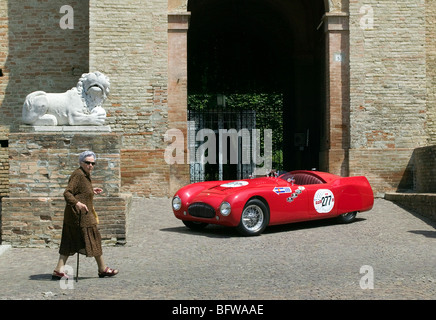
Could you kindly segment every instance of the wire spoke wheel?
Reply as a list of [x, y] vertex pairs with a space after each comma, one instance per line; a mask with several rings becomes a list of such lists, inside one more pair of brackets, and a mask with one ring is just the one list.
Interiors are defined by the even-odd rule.
[[249, 201], [245, 207], [242, 213], [240, 223], [238, 228], [241, 233], [245, 235], [259, 235], [265, 229], [269, 222], [269, 214], [268, 210], [262, 201], [255, 199]]
[[257, 231], [261, 226], [263, 222], [264, 218], [264, 216], [262, 210], [259, 206], [255, 205], [251, 205], [244, 210], [241, 220], [246, 229], [252, 231]]

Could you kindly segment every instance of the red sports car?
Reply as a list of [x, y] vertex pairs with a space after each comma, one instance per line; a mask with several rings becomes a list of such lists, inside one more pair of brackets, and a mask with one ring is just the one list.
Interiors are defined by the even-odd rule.
[[176, 217], [182, 220], [187, 227], [197, 230], [211, 224], [235, 227], [244, 235], [249, 236], [261, 234], [267, 226], [296, 222], [337, 217], [340, 222], [347, 223], [354, 220], [358, 212], [372, 210], [374, 198], [372, 189], [368, 181], [364, 176], [350, 177], [342, 177], [324, 172], [299, 170], [286, 173], [279, 176], [248, 179], [233, 181], [212, 181], [190, 184], [177, 191], [172, 200], [173, 211]]

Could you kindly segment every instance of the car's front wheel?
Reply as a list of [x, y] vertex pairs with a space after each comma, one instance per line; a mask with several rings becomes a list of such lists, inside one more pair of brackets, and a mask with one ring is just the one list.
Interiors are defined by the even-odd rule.
[[351, 212], [343, 214], [339, 216], [338, 217], [338, 221], [341, 223], [349, 223], [355, 220], [356, 216], [358, 212], [356, 210], [355, 212]]
[[238, 226], [238, 231], [242, 234], [246, 236], [254, 236], [259, 235], [262, 233], [269, 223], [269, 211], [266, 205], [261, 201], [257, 199], [252, 199], [246, 204], [242, 213], [240, 222]]
[[207, 223], [192, 221], [183, 220], [182, 222], [186, 225], [185, 226], [192, 230], [200, 230], [205, 228], [208, 224], [209, 223]]

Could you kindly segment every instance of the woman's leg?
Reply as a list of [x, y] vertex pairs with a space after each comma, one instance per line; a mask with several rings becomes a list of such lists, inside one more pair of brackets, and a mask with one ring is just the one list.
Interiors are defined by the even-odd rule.
[[64, 267], [66, 264], [68, 257], [67, 255], [60, 255], [59, 258], [57, 265], [55, 269], [55, 271], [62, 273], [64, 272]]
[[104, 272], [104, 271], [106, 267], [105, 263], [104, 262], [103, 256], [101, 254], [100, 256], [96, 256], [95, 259], [97, 263], [98, 267], [98, 271], [100, 272]]
[[95, 259], [98, 265], [98, 271], [99, 277], [103, 277], [107, 276], [109, 277], [114, 276], [120, 272], [116, 269], [108, 268], [107, 267], [104, 262], [103, 256], [102, 255], [100, 256], [95, 257]]

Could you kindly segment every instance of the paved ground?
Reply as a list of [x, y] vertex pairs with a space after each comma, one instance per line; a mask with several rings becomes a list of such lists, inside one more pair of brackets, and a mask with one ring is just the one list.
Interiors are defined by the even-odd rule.
[[[33, 249], [11, 248], [0, 254], [0, 299], [76, 300], [81, 299], [163, 299], [216, 300], [251, 299], [268, 300], [319, 299], [436, 299], [436, 225], [416, 216], [385, 200], [377, 199], [373, 210], [360, 215], [357, 221], [348, 225], [338, 225], [329, 220], [270, 227], [259, 237], [244, 238], [238, 235], [235, 230], [222, 227], [210, 226], [201, 232], [190, 231], [178, 220], [173, 217], [169, 199], [135, 199], [132, 212], [128, 218], [128, 240], [126, 246], [104, 247], [104, 256], [109, 265], [120, 269], [120, 274], [113, 278], [98, 279], [95, 260], [81, 256], [79, 283], [73, 282], [74, 288], [61, 289], [59, 282], [49, 280], [58, 256], [57, 249]], [[68, 263], [74, 268], [76, 260], [74, 255]]]

